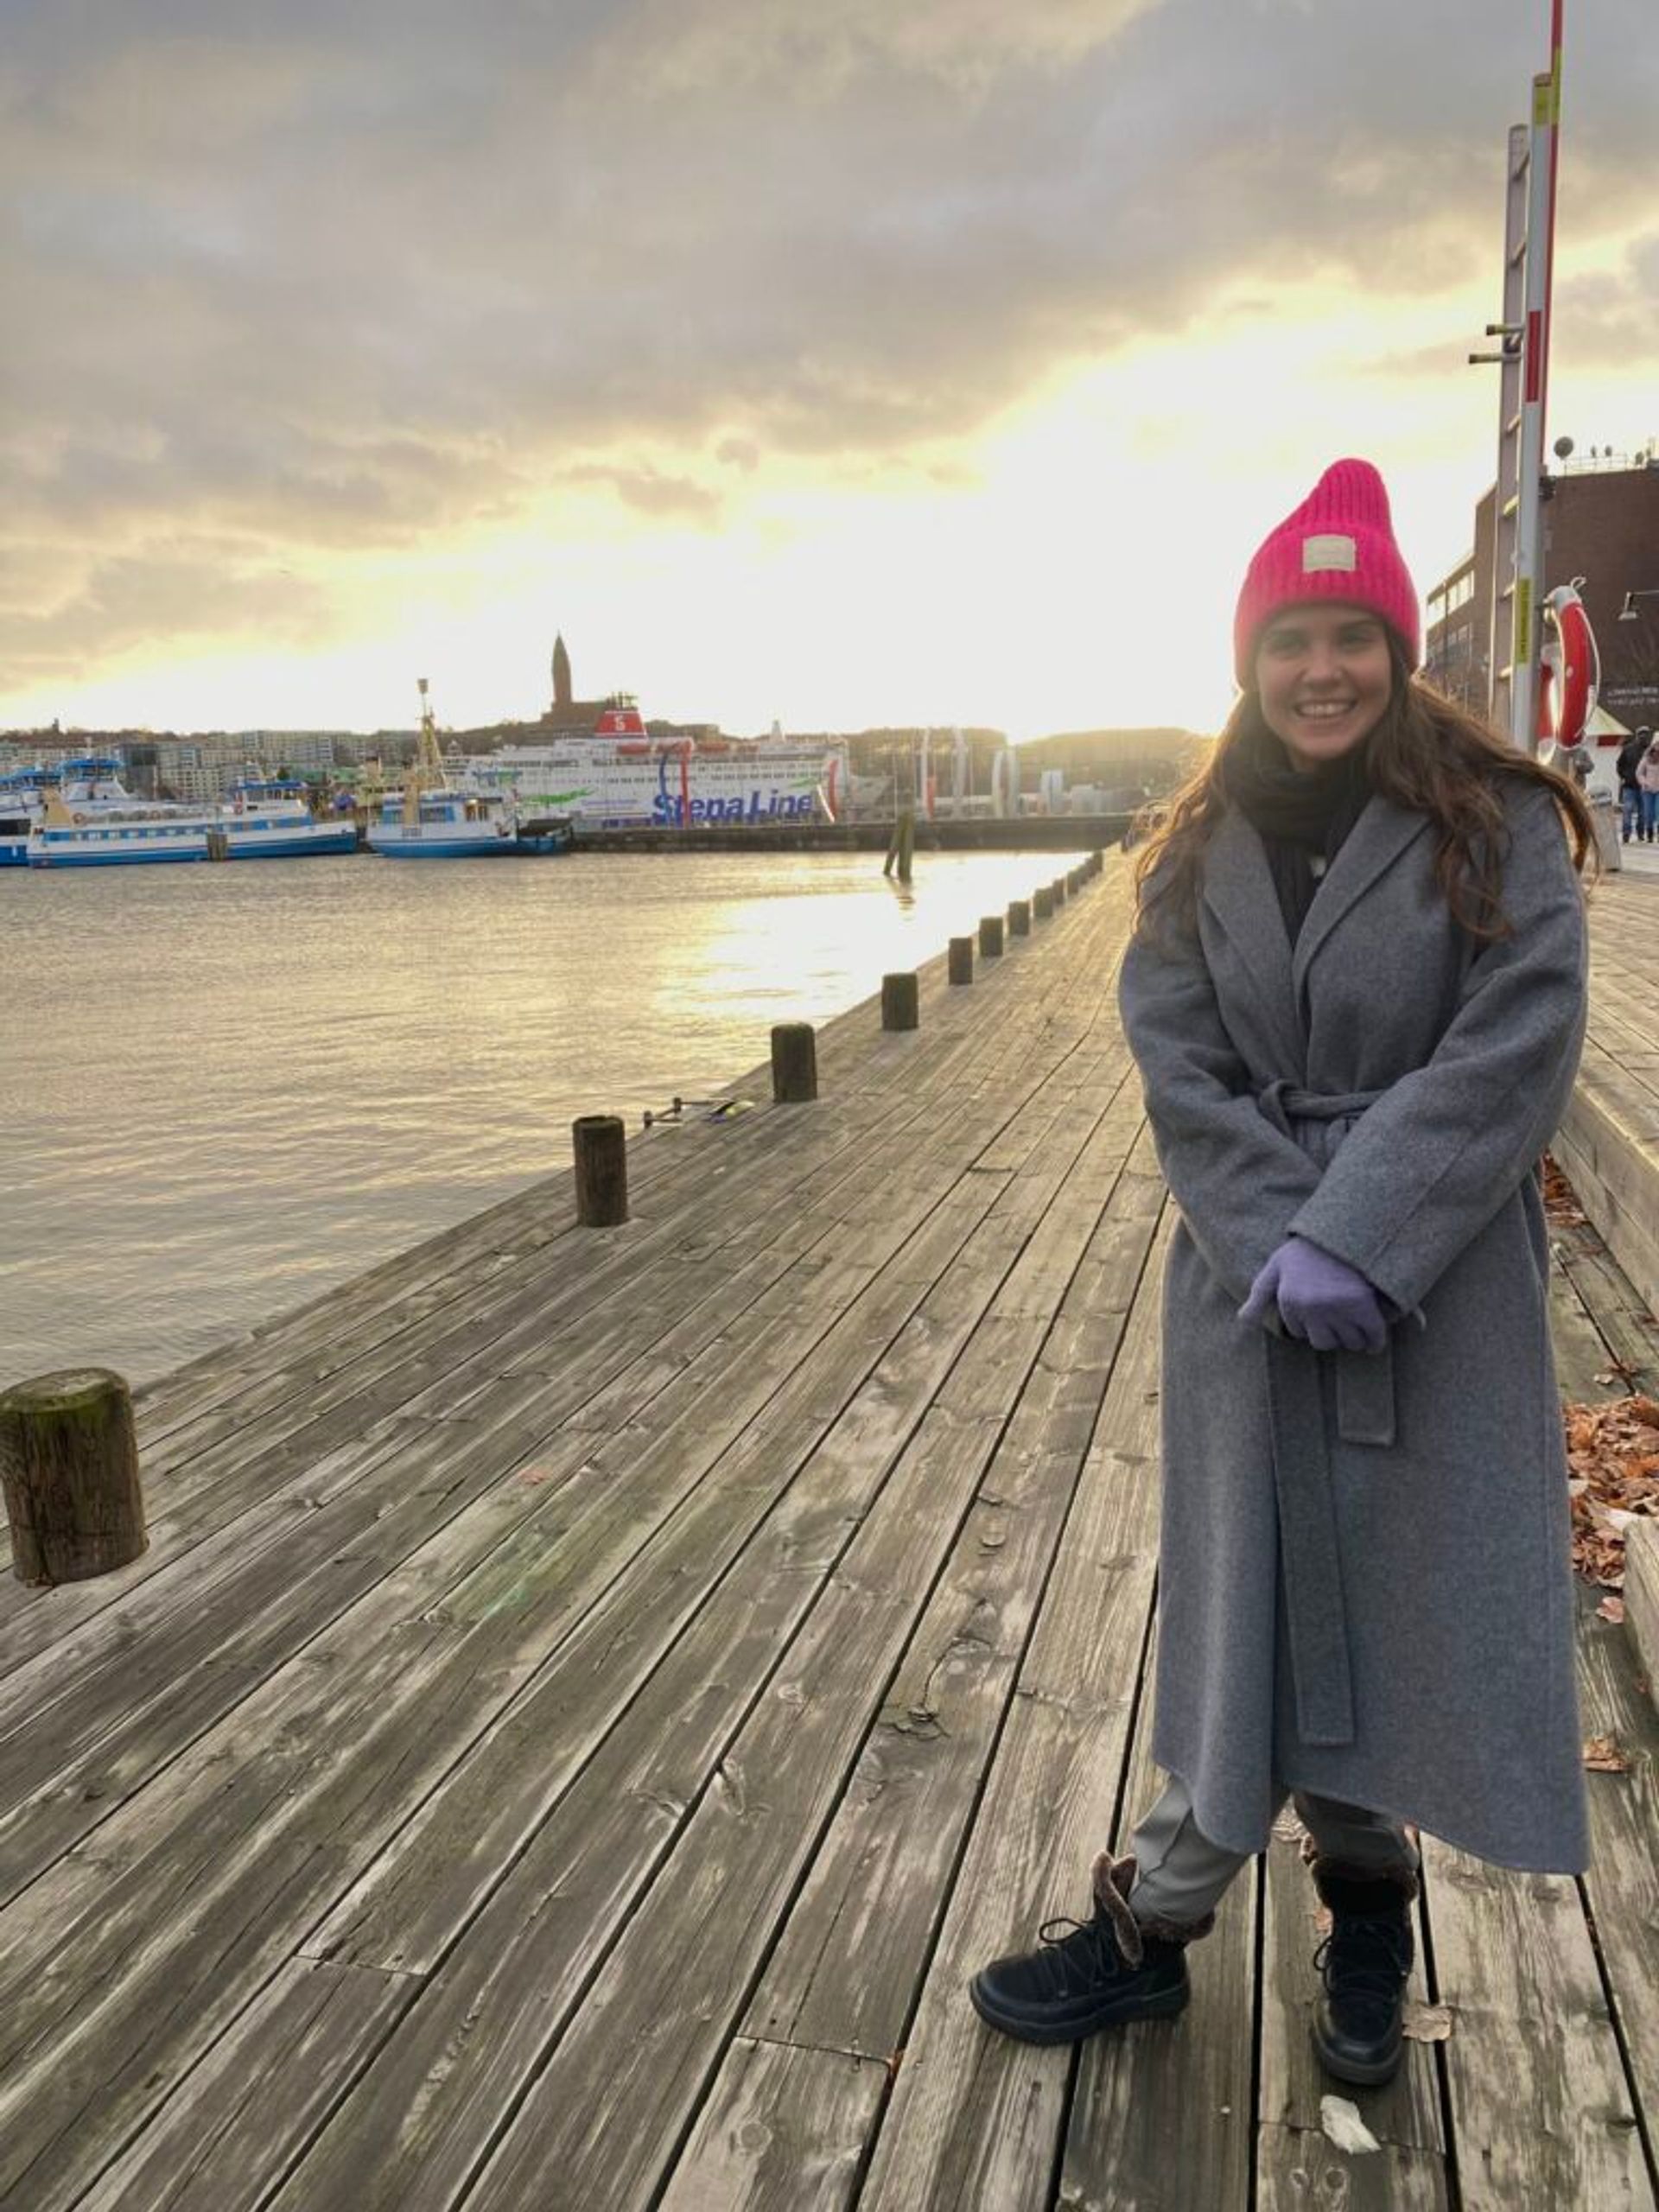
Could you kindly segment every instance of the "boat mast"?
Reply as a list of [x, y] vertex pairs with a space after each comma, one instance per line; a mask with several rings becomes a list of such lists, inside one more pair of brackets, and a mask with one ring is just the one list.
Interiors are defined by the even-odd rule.
[[416, 681], [421, 701], [420, 731], [416, 757], [404, 787], [403, 818], [406, 823], [416, 823], [420, 818], [420, 800], [423, 791], [442, 785], [446, 776], [429, 695], [429, 679], [421, 676]]

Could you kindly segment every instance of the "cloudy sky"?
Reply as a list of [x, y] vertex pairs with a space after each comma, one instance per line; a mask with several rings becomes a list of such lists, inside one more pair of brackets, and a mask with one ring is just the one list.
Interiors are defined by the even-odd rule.
[[[633, 689], [647, 710], [759, 729], [973, 721], [1014, 731], [1154, 721], [1211, 728], [1228, 703], [1230, 601], [1251, 547], [1335, 455], [1359, 451], [1384, 467], [1407, 556], [1425, 588], [1467, 548], [1471, 502], [1494, 474], [1497, 372], [1463, 365], [1500, 302], [1504, 139], [1549, 57], [1546, 0], [8, 0], [0, 79], [0, 724], [369, 728], [410, 722], [420, 673], [448, 725], [539, 712], [555, 629], [569, 641], [579, 692]], [[1653, 0], [1568, 0], [1551, 433], [1629, 451], [1659, 437], [1659, 22]]]

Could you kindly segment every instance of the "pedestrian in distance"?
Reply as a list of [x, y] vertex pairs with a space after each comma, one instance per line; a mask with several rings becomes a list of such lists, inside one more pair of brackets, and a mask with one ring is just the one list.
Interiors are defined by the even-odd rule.
[[1659, 741], [1653, 741], [1650, 733], [1637, 733], [1648, 735], [1648, 742], [1636, 770], [1639, 806], [1637, 833], [1642, 842], [1652, 843], [1659, 831]]
[[1652, 734], [1649, 728], [1643, 728], [1634, 732], [1619, 748], [1616, 760], [1621, 810], [1621, 842], [1627, 842], [1641, 835], [1643, 815], [1642, 790], [1637, 773], [1639, 765], [1649, 748]]
[[1418, 678], [1420, 607], [1374, 467], [1338, 461], [1250, 560], [1235, 614], [1238, 702], [1217, 744], [1136, 863], [1137, 915], [1121, 980], [1121, 1007], [1177, 1219], [1163, 1284], [1163, 1495], [1153, 1757], [1169, 1778], [1118, 1859], [1096, 1862], [1090, 1918], [1047, 1923], [1034, 1950], [995, 1961], [973, 1979], [972, 2002], [991, 2025], [1033, 2043], [1068, 2042], [1124, 2022], [1178, 2013], [1189, 1999], [1185, 1954], [1290, 1797], [1308, 1834], [1314, 1885], [1331, 1916], [1314, 2037], [1325, 2069], [1344, 2082], [1382, 2083], [1399, 2068], [1421, 1827], [1503, 1866], [1571, 1874], [1586, 1865], [1586, 1831], [1574, 1685], [1567, 1478], [1548, 1322], [1548, 1249], [1536, 1166], [1572, 1089], [1586, 1014], [1583, 875], [1593, 850], [1592, 817], [1577, 788]]

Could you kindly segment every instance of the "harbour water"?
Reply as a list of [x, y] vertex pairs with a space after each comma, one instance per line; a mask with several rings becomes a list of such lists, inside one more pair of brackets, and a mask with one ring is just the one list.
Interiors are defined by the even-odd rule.
[[1067, 855], [922, 855], [907, 893], [887, 882], [871, 854], [603, 855], [412, 868], [351, 860], [0, 874], [0, 973], [10, 1032], [0, 1068], [0, 1128], [7, 1154], [0, 1261], [0, 1382], [56, 1366], [95, 1361], [143, 1382], [568, 1163], [569, 1122], [584, 1111], [640, 1115], [727, 1084], [765, 1058], [774, 1020], [827, 1019], [874, 991], [885, 969], [914, 966], [1071, 863]]

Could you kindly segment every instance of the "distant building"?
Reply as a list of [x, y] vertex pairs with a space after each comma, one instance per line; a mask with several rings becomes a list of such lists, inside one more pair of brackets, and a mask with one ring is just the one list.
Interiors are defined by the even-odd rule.
[[[1602, 669], [1601, 704], [1626, 725], [1659, 721], [1659, 456], [1616, 466], [1588, 461], [1546, 477], [1542, 503], [1542, 591], [1578, 581], [1599, 651]], [[1424, 672], [1451, 695], [1481, 711], [1490, 711], [1493, 670], [1510, 659], [1510, 602], [1499, 600], [1495, 567], [1496, 488], [1479, 500], [1474, 512], [1473, 550], [1428, 592]], [[1634, 601], [1634, 620], [1619, 620], [1628, 594], [1656, 593]]]
[[564, 734], [592, 735], [599, 719], [611, 703], [609, 700], [578, 700], [574, 696], [571, 663], [562, 633], [556, 634], [550, 664], [554, 691], [551, 705], [541, 717], [535, 734], [539, 738]]

